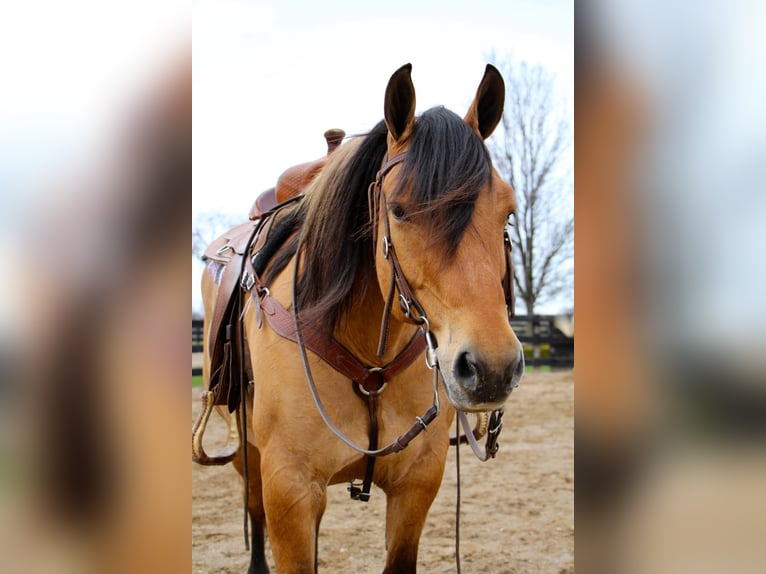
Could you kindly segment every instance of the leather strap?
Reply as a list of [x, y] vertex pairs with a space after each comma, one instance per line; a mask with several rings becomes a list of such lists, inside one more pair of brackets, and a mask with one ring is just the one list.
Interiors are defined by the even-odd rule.
[[[385, 352], [388, 336], [391, 312], [396, 291], [398, 290], [400, 303], [405, 316], [417, 325], [428, 327], [424, 309], [415, 296], [404, 274], [391, 238], [386, 199], [382, 189], [384, 176], [394, 167], [403, 161], [407, 152], [402, 152], [385, 161], [378, 173], [372, 189], [374, 206], [372, 211], [373, 215], [373, 223], [376, 236], [379, 223], [378, 219], [382, 217], [383, 227], [383, 247], [385, 259], [389, 261], [391, 269], [391, 278], [385, 304], [383, 316], [381, 320], [380, 336], [377, 350], [378, 356], [382, 356]], [[417, 316], [412, 313], [413, 309], [417, 311]]]
[[[372, 391], [364, 395], [358, 386], [353, 388], [357, 394], [364, 399], [367, 404], [370, 419], [369, 434], [369, 450], [374, 452], [378, 447], [378, 414], [379, 391]], [[352, 482], [348, 488], [351, 499], [363, 502], [368, 502], [370, 498], [376, 460], [376, 456], [367, 456], [365, 473], [361, 488]]]
[[208, 348], [211, 358], [215, 350], [215, 344], [223, 321], [232, 303], [234, 292], [240, 279], [244, 259], [247, 259], [246, 254], [253, 239], [260, 227], [260, 222], [250, 222], [241, 226], [242, 234], [231, 238], [227, 244], [221, 247], [218, 251], [231, 250], [231, 259], [226, 263], [221, 281], [218, 287], [214, 310], [212, 315], [209, 333]]
[[[363, 387], [369, 392], [378, 390], [380, 378], [385, 383], [409, 366], [426, 348], [425, 340], [417, 331], [405, 347], [393, 360], [383, 367], [368, 367], [361, 363], [348, 349], [335, 339], [321, 334], [311, 325], [301, 325], [301, 333], [304, 345], [337, 371]], [[293, 315], [265, 290], [253, 289], [253, 297], [257, 298], [256, 305], [260, 306], [267, 321], [273, 330], [282, 337], [298, 343]]]
[[[369, 441], [369, 450], [376, 450], [378, 447], [378, 406], [379, 392], [372, 392], [367, 396], [368, 407], [370, 418]], [[369, 501], [374, 472], [376, 457], [368, 456], [365, 475], [361, 494], [359, 500], [364, 501]]]
[[[235, 313], [232, 318], [234, 324], [237, 373], [238, 380], [234, 382], [238, 384], [239, 395], [237, 399], [238, 404], [241, 439], [241, 446], [244, 486], [243, 492], [244, 524], [244, 531], [245, 547], [249, 550], [248, 514], [249, 506], [249, 485], [248, 450], [247, 437], [248, 433], [247, 416], [247, 388], [245, 350], [246, 346], [243, 322], [240, 320], [243, 294], [240, 288], [235, 295], [234, 308]], [[228, 408], [232, 411], [231, 400]]]
[[503, 287], [505, 295], [505, 300], [508, 311], [509, 319], [515, 317], [515, 301], [514, 274], [512, 256], [512, 242], [507, 227], [504, 233], [504, 243], [506, 263], [506, 270], [503, 282]]

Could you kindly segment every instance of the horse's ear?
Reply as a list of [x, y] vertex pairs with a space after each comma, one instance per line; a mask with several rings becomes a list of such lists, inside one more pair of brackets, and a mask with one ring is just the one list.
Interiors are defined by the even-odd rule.
[[395, 141], [402, 141], [408, 138], [414, 125], [415, 103], [415, 90], [411, 78], [412, 65], [408, 63], [400, 68], [391, 76], [385, 92], [384, 117], [389, 132]]
[[500, 72], [492, 65], [488, 64], [474, 99], [464, 119], [483, 140], [492, 134], [502, 117], [505, 99], [505, 86]]

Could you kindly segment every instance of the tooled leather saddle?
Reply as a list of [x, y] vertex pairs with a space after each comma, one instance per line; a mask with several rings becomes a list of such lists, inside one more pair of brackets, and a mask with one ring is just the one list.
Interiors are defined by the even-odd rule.
[[250, 363], [246, 344], [235, 344], [244, 340], [239, 319], [242, 291], [238, 286], [248, 289], [252, 286], [245, 283], [252, 278], [243, 273], [245, 261], [250, 253], [259, 251], [268, 236], [275, 218], [269, 216], [297, 199], [326, 164], [328, 158], [340, 145], [346, 133], [341, 129], [331, 129], [324, 133], [327, 146], [327, 154], [317, 160], [296, 165], [286, 170], [278, 179], [276, 186], [261, 193], [254, 202], [249, 213], [249, 220], [227, 231], [211, 243], [204, 252], [203, 259], [208, 265], [206, 272], [214, 273], [218, 287], [216, 298], [211, 317], [207, 345], [210, 362], [210, 374], [209, 389], [213, 394], [215, 405], [227, 405], [231, 413], [236, 409], [240, 401], [239, 379], [235, 371], [250, 371]]

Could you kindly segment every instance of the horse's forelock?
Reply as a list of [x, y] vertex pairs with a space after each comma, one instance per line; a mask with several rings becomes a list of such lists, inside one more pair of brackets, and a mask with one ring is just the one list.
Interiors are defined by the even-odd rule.
[[469, 126], [457, 115], [441, 106], [426, 111], [417, 119], [402, 170], [399, 185], [395, 194], [406, 195], [411, 208], [414, 212], [425, 216], [433, 243], [445, 245], [445, 256], [451, 256], [456, 249], [472, 217], [475, 203], [481, 190], [491, 181], [491, 158], [483, 142]]
[[[352, 293], [359, 280], [366, 280], [373, 274], [372, 231], [369, 222], [368, 187], [375, 178], [387, 149], [387, 127], [382, 120], [369, 134], [346, 144], [336, 151], [306, 192], [305, 218], [302, 235], [302, 270], [297, 289], [297, 300], [304, 321], [312, 323], [325, 332], [332, 333], [344, 310], [350, 306]], [[416, 122], [395, 194], [406, 194], [413, 208], [425, 216], [433, 242], [444, 245], [446, 258], [454, 253], [471, 219], [478, 194], [490, 181], [491, 161], [484, 143], [459, 116], [439, 106], [424, 112]]]

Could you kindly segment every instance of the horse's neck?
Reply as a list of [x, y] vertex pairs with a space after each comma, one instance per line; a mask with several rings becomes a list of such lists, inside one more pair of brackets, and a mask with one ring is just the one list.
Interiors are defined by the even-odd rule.
[[401, 322], [392, 315], [389, 326], [388, 343], [383, 357], [377, 357], [377, 351], [384, 308], [384, 300], [377, 283], [374, 281], [365, 291], [364, 297], [356, 300], [342, 318], [334, 336], [362, 362], [372, 366], [382, 366], [394, 359], [406, 346], [416, 331], [417, 327], [409, 323]]

